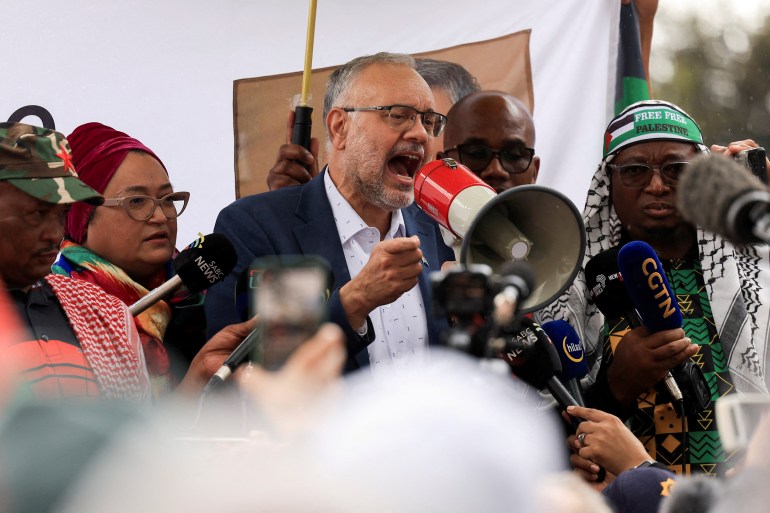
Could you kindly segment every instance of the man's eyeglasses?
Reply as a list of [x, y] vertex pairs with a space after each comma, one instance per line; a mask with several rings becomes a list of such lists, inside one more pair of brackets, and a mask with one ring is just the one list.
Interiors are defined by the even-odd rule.
[[354, 107], [342, 108], [345, 112], [368, 111], [379, 111], [387, 113], [387, 121], [390, 127], [399, 131], [406, 131], [412, 128], [418, 115], [421, 116], [422, 124], [429, 136], [437, 137], [441, 134], [447, 122], [447, 116], [433, 111], [422, 112], [412, 107], [401, 105], [392, 105], [390, 106]]
[[662, 182], [667, 186], [672, 187], [676, 186], [682, 173], [686, 168], [689, 163], [685, 161], [680, 162], [672, 162], [659, 165], [652, 165], [641, 163], [637, 163], [621, 165], [616, 165], [608, 164], [607, 167], [618, 172], [620, 183], [625, 186], [631, 188], [643, 188], [649, 186], [656, 169], [660, 175]]
[[453, 152], [457, 152], [458, 158], [457, 160], [475, 173], [478, 174], [488, 167], [493, 158], [498, 158], [503, 169], [511, 174], [517, 174], [525, 172], [529, 167], [532, 161], [535, 151], [534, 149], [521, 146], [506, 148], [499, 150], [494, 150], [484, 145], [478, 144], [462, 144], [444, 150], [445, 153]]
[[168, 219], [174, 219], [181, 215], [186, 207], [190, 196], [190, 192], [175, 192], [166, 195], [160, 198], [156, 198], [144, 195], [133, 195], [117, 198], [110, 198], [105, 200], [101, 206], [110, 207], [121, 206], [131, 218], [137, 221], [145, 221], [151, 218], [159, 205], [163, 213]]

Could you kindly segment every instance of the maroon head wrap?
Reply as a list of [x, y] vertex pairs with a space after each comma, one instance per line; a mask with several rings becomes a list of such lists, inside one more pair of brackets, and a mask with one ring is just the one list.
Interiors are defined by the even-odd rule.
[[[155, 153], [140, 142], [124, 133], [97, 122], [89, 122], [78, 127], [67, 137], [71, 150], [72, 162], [77, 170], [80, 180], [102, 194], [118, 168], [130, 151], [142, 151], [156, 159], [165, 168]], [[85, 239], [87, 224], [94, 207], [82, 202], [73, 203], [67, 218], [65, 228], [65, 236], [78, 244], [82, 244]]]

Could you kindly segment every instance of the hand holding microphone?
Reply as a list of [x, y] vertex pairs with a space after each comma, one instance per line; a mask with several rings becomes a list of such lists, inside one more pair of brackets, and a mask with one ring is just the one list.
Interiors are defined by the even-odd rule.
[[[664, 375], [669, 392], [677, 403], [683, 403], [688, 413], [693, 414], [702, 411], [710, 405], [711, 399], [710, 390], [700, 368], [688, 360], [700, 349], [688, 338], [684, 338], [682, 327], [682, 318], [673, 289], [669, 285], [664, 269], [653, 248], [643, 241], [634, 241], [623, 246], [618, 254], [618, 264], [627, 289], [646, 328], [652, 333], [644, 340], [650, 350], [641, 364], [647, 364], [652, 371], [663, 368], [672, 369], [673, 378]], [[625, 376], [616, 371], [613, 375], [619, 380], [623, 380]], [[677, 398], [675, 393], [681, 389], [682, 399]], [[617, 358], [623, 344], [621, 343], [616, 351]], [[633, 335], [640, 335], [644, 337], [646, 333], [639, 331]], [[678, 387], [673, 389], [674, 380]]]
[[[648, 319], [659, 329], [674, 328], [652, 336], [637, 311], [636, 301], [632, 300], [628, 287], [628, 280], [624, 279], [619, 264], [619, 249], [611, 248], [596, 255], [586, 265], [585, 271], [587, 284], [594, 302], [608, 321], [623, 317], [633, 329], [624, 336], [614, 353], [614, 360], [608, 371], [608, 377], [615, 396], [622, 405], [634, 405], [638, 395], [650, 389], [664, 378], [669, 395], [676, 401], [682, 401], [683, 395], [668, 370], [674, 365], [670, 359], [678, 352], [689, 347], [681, 328], [681, 314], [671, 310], [668, 304], [668, 327], [655, 320], [655, 301], [651, 312], [646, 308]], [[635, 258], [627, 253], [623, 260], [629, 269], [633, 269]], [[646, 284], [646, 278], [640, 272], [641, 278], [632, 272], [632, 279]], [[641, 253], [645, 260], [651, 254], [657, 258], [653, 250]], [[644, 289], [637, 291], [637, 297], [644, 299]], [[674, 351], [666, 356], [666, 351], [672, 350], [672, 342]], [[680, 351], [675, 351], [678, 343]]]

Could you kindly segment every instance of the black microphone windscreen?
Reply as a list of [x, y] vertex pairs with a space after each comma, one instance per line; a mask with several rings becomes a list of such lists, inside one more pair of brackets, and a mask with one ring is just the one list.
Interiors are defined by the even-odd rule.
[[735, 242], [742, 243], [755, 241], [751, 235], [736, 233], [735, 228], [728, 219], [728, 211], [735, 200], [743, 194], [754, 192], [767, 193], [768, 189], [764, 186], [745, 168], [726, 156], [719, 154], [714, 154], [696, 159], [690, 163], [682, 174], [677, 185], [678, 207], [684, 218], [708, 231], [722, 235]]
[[174, 269], [186, 287], [192, 292], [199, 292], [224, 279], [233, 269], [237, 260], [237, 254], [231, 242], [223, 234], [214, 233], [201, 237], [192, 243], [175, 258], [173, 264]]
[[618, 265], [619, 248], [611, 248], [596, 255], [587, 262], [585, 268], [586, 283], [593, 301], [606, 318], [612, 320], [624, 317], [634, 310], [634, 305], [626, 289]]
[[538, 324], [527, 317], [521, 320], [521, 328], [512, 338], [504, 356], [504, 358], [509, 364], [513, 372], [518, 378], [539, 390], [546, 388], [548, 381], [561, 371], [561, 365], [558, 354], [546, 334]]

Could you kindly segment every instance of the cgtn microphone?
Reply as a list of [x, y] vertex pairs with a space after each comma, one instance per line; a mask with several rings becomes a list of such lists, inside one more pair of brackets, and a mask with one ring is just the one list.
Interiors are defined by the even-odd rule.
[[670, 286], [662, 265], [654, 249], [648, 244], [642, 241], [633, 241], [623, 246], [618, 253], [618, 267], [622, 276], [626, 289], [634, 304], [645, 326], [652, 332], [678, 328], [682, 327], [682, 316], [675, 296]]
[[574, 328], [567, 322], [563, 320], [545, 322], [541, 327], [550, 339], [559, 357], [561, 365], [561, 371], [558, 378], [570, 393], [580, 406], [585, 406], [585, 401], [579, 380], [588, 374], [588, 367], [585, 357], [584, 347]]
[[[654, 249], [648, 244], [642, 241], [634, 241], [623, 246], [618, 253], [618, 264], [628, 292], [645, 326], [652, 332], [682, 327], [682, 315], [673, 290], [670, 286], [662, 265]], [[708, 384], [699, 366], [689, 361], [674, 367], [671, 372], [684, 400], [684, 405], [688, 413], [693, 414], [705, 410], [711, 403], [711, 395]], [[669, 379], [667, 375], [666, 384], [673, 398], [678, 400], [668, 383]]]
[[[633, 329], [644, 325], [629, 294], [628, 289], [619, 268], [619, 248], [611, 248], [594, 256], [585, 266], [586, 283], [594, 302], [605, 317], [610, 320], [617, 319], [623, 317]], [[674, 402], [681, 404], [684, 397], [682, 392], [671, 372], [667, 372], [663, 380], [663, 384]]]
[[770, 190], [760, 182], [742, 166], [724, 155], [715, 154], [697, 159], [688, 165], [680, 178], [677, 188], [679, 210], [687, 220], [707, 230], [723, 236], [732, 242], [739, 244], [759, 242], [770, 243]]
[[132, 316], [136, 316], [158, 301], [169, 295], [183, 285], [192, 293], [201, 291], [224, 279], [232, 270], [237, 260], [237, 254], [231, 242], [223, 234], [214, 233], [204, 236], [202, 235], [180, 252], [174, 260], [172, 265], [176, 274], [164, 283], [130, 306], [129, 310]]

